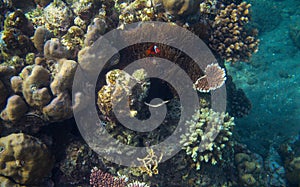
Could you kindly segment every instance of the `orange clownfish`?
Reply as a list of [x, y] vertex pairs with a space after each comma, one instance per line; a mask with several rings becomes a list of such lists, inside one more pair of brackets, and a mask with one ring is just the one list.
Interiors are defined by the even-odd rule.
[[156, 45], [152, 44], [146, 51], [146, 55], [149, 56], [150, 55], [154, 55], [160, 53], [160, 50]]

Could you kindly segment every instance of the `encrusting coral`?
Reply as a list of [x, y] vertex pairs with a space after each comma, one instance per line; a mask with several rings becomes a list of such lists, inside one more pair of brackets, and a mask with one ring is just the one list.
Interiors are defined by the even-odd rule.
[[0, 138], [0, 144], [1, 148], [0, 157], [0, 175], [11, 179], [15, 182], [21, 184], [33, 186], [33, 185], [37, 185], [48, 175], [51, 170], [53, 166], [53, 158], [45, 144], [44, 144], [38, 139], [28, 135], [21, 133], [16, 134], [11, 134], [7, 136]]

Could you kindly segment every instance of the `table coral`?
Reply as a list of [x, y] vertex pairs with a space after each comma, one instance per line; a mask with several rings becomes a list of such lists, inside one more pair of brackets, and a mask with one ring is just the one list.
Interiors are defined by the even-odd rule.
[[53, 158], [45, 144], [43, 144], [40, 140], [36, 138], [22, 133], [16, 134], [11, 134], [7, 136], [0, 138], [0, 144], [3, 149], [0, 154], [0, 168], [0, 175], [6, 177], [20, 184], [30, 185], [30, 186], [39, 184], [46, 175], [48, 175], [52, 168], [53, 164]]

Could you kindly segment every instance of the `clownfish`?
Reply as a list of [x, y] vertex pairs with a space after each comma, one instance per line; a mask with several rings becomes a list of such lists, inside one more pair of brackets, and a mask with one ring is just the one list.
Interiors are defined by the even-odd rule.
[[160, 53], [160, 50], [156, 45], [152, 44], [146, 51], [146, 55], [149, 56], [150, 55], [154, 55]]

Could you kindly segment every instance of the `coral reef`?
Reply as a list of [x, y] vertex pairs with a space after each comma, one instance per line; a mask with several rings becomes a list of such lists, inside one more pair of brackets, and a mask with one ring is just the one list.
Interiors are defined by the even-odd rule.
[[244, 2], [238, 5], [234, 4], [227, 5], [224, 9], [219, 12], [215, 18], [212, 26], [213, 32], [210, 39], [210, 46], [221, 58], [231, 62], [242, 61], [247, 61], [251, 57], [252, 53], [257, 52], [259, 40], [256, 37], [256, 32], [254, 29], [251, 34], [246, 30], [245, 25], [249, 20], [249, 9], [251, 5]]
[[55, 0], [55, 1], [51, 3], [47, 6], [45, 7], [44, 12], [45, 25], [47, 29], [48, 29], [54, 33], [54, 35], [58, 35], [59, 34], [67, 31], [69, 27], [73, 24], [73, 13], [71, 9], [61, 0]]
[[120, 10], [121, 14], [119, 15], [119, 19], [121, 23], [126, 24], [135, 22], [140, 21], [149, 21], [155, 19], [155, 14], [153, 5], [151, 1], [147, 0], [136, 0], [128, 4], [128, 3], [125, 2], [120, 4], [118, 7]]
[[239, 175], [239, 185], [242, 186], [248, 187], [249, 186], [265, 186], [264, 175], [263, 177], [262, 172], [263, 168], [262, 163], [257, 162], [257, 160], [254, 155], [249, 155], [245, 153], [237, 153], [235, 156], [235, 163], [237, 166], [238, 171]]
[[43, 52], [45, 41], [49, 40], [50, 38], [51, 40], [51, 34], [46, 28], [42, 27], [38, 27], [35, 31], [33, 38], [33, 42], [36, 49], [41, 53]]
[[63, 46], [58, 38], [51, 38], [51, 40], [49, 40], [45, 43], [44, 48], [44, 56], [48, 59], [55, 59], [68, 58], [70, 56], [69, 52], [66, 47]]
[[196, 89], [201, 92], [208, 92], [212, 90], [214, 90], [221, 87], [221, 86], [225, 84], [226, 78], [226, 74], [224, 69], [220, 67], [217, 63], [213, 64], [209, 64], [205, 69], [205, 75], [196, 80], [195, 85]]
[[41, 66], [37, 65], [33, 65], [35, 66], [26, 66], [22, 71], [20, 75], [20, 76], [23, 80], [22, 89], [22, 93], [26, 101], [30, 106], [39, 108], [44, 106], [51, 100], [51, 96], [47, 88], [50, 82], [50, 75], [49, 71]]
[[143, 165], [138, 169], [143, 173], [147, 173], [151, 178], [153, 174], [157, 175], [159, 171], [158, 170], [158, 164], [161, 160], [163, 156], [164, 155], [156, 155], [153, 149], [149, 148], [147, 151], [148, 153], [146, 157], [144, 158], [137, 158], [139, 162], [140, 161]]
[[231, 116], [238, 118], [241, 118], [249, 114], [252, 108], [252, 106], [251, 102], [247, 97], [243, 90], [239, 88], [240, 89], [236, 88], [235, 84], [234, 84], [231, 76], [227, 76], [226, 88], [227, 90], [227, 99], [228, 103], [227, 106], [227, 110]]
[[192, 14], [197, 12], [195, 11], [197, 11], [201, 1], [199, 0], [162, 0], [163, 5], [166, 11], [170, 14], [176, 16], [186, 16]]
[[64, 183], [70, 182], [78, 184], [85, 184], [89, 182], [90, 171], [93, 166], [96, 165], [100, 165], [100, 159], [99, 159], [97, 154], [92, 151], [88, 146], [88, 145], [81, 141], [75, 140], [74, 140], [69, 143], [65, 149], [64, 155], [65, 155], [63, 159], [59, 162], [59, 168], [62, 173], [63, 173], [64, 177]]
[[53, 80], [50, 85], [51, 90], [53, 95], [57, 95], [56, 96], [60, 93], [66, 92], [67, 91], [71, 91], [72, 83], [73, 83], [73, 79], [77, 66], [77, 62], [72, 60], [60, 59], [57, 64], [57, 71], [58, 71], [54, 76]]
[[196, 164], [196, 168], [199, 170], [201, 166], [201, 162], [211, 162], [214, 166], [218, 161], [222, 161], [222, 150], [226, 145], [230, 147], [230, 142], [229, 140], [232, 134], [232, 129], [234, 125], [233, 119], [227, 114], [222, 113], [222, 114], [215, 112], [211, 109], [203, 108], [197, 111], [196, 111], [191, 120], [187, 120], [186, 125], [188, 125], [189, 129], [187, 133], [181, 136], [181, 140], [180, 142], [185, 150], [187, 155], [190, 155], [192, 159]]
[[286, 177], [288, 184], [293, 185], [299, 185], [300, 183], [300, 148], [299, 150], [300, 141], [299, 136], [296, 136], [296, 138], [291, 138], [281, 144], [278, 150], [278, 152], [280, 156], [283, 161], [286, 175]]
[[[170, 0], [135, 0], [127, 1], [105, 0], [33, 0], [21, 2], [8, 0], [0, 3], [0, 21], [5, 22], [2, 34], [0, 62], [0, 104], [1, 114], [0, 127], [1, 132], [0, 145], [1, 185], [12, 186], [52, 186], [61, 185], [72, 186], [76, 185], [109, 186], [147, 187], [152, 186], [206, 186], [221, 185], [233, 186], [236, 182], [243, 186], [260, 185], [260, 164], [251, 157], [236, 164], [236, 168], [231, 158], [235, 150], [232, 146], [235, 142], [231, 140], [233, 120], [228, 114], [215, 112], [210, 109], [210, 93], [198, 93], [201, 107], [192, 118], [185, 123], [189, 126], [188, 132], [181, 137], [183, 148], [175, 157], [164, 163], [159, 163], [168, 152], [161, 154], [149, 148], [146, 156], [138, 159], [143, 166], [135, 168], [122, 168], [99, 157], [81, 140], [70, 139], [65, 133], [74, 133], [79, 138], [79, 133], [72, 116], [72, 111], [83, 97], [89, 97], [89, 91], [75, 94], [75, 106], [72, 106], [71, 98], [73, 78], [76, 70], [79, 66], [86, 73], [98, 73], [99, 69], [95, 68], [98, 62], [102, 62], [107, 50], [97, 51], [97, 62], [89, 59], [94, 55], [93, 44], [100, 36], [115, 28], [122, 29], [125, 24], [140, 21], [158, 21], [171, 22], [170, 26], [177, 24], [190, 30], [202, 38], [222, 58], [210, 65], [202, 72], [187, 55], [174, 48], [161, 44], [155, 44], [161, 52], [153, 56], [170, 60], [185, 70], [200, 91], [209, 92], [221, 87], [230, 76], [226, 75], [222, 60], [235, 61], [248, 59], [257, 49], [258, 41], [253, 33], [248, 32], [246, 24], [250, 18], [249, 11], [250, 5], [237, 0]], [[181, 115], [180, 102], [172, 86], [160, 80], [145, 79], [147, 73], [143, 68], [129, 74], [121, 69], [134, 60], [150, 56], [145, 52], [152, 43], [144, 43], [131, 46], [116, 53], [105, 65], [99, 76], [96, 86], [100, 123], [114, 138], [126, 145], [145, 146], [157, 144], [172, 134]], [[168, 110], [162, 125], [150, 133], [135, 133], [120, 124], [112, 111], [112, 105], [118, 103], [123, 96], [127, 96], [130, 110], [123, 114], [140, 119], [146, 119], [150, 116], [149, 107], [155, 106], [148, 103], [153, 97], [161, 97]], [[227, 80], [225, 85], [233, 89], [227, 91], [231, 115], [241, 117], [249, 112], [250, 102], [242, 91], [235, 88], [233, 83]], [[43, 143], [34, 136], [38, 137], [52, 147], [57, 160], [51, 178], [46, 179], [50, 184], [44, 183], [43, 178], [50, 174], [53, 164], [52, 155]], [[286, 166], [297, 172], [296, 160], [290, 160]], [[21, 134], [9, 134], [22, 131], [32, 135]], [[109, 41], [104, 41], [103, 46], [110, 46]], [[134, 29], [128, 34], [139, 34]], [[289, 173], [291, 182], [296, 178]], [[29, 10], [34, 3], [38, 6]], [[164, 36], [166, 32], [156, 31]], [[169, 169], [170, 164], [174, 166], [174, 170]], [[119, 172], [127, 175], [120, 177]], [[164, 86], [157, 86], [156, 82]], [[99, 129], [98, 136], [102, 135]], [[98, 166], [90, 171], [93, 166]], [[220, 174], [220, 178], [214, 174]]]
[[11, 134], [5, 137], [0, 138], [1, 152], [0, 162], [1, 168], [0, 172], [1, 176], [11, 179], [15, 182], [20, 184], [31, 185], [36, 185], [42, 182], [43, 178], [47, 176], [51, 170], [53, 165], [53, 159], [50, 153], [45, 144], [41, 143], [37, 138], [21, 133], [16, 134]]
[[108, 173], [102, 171], [96, 167], [95, 167], [91, 170], [90, 181], [90, 185], [93, 187], [104, 187], [108, 186], [121, 187], [126, 187], [126, 183], [125, 179], [119, 178], [116, 177]]
[[[149, 83], [146, 83], [143, 77], [145, 77], [146, 73], [145, 71], [141, 70], [136, 70], [133, 74], [133, 75], [130, 75], [124, 71], [117, 69], [110, 71], [106, 74], [106, 85], [105, 85], [99, 90], [97, 103], [100, 111], [101, 111], [101, 113], [110, 118], [113, 119], [112, 106], [113, 103], [117, 104], [122, 97], [123, 96], [129, 96], [132, 100], [128, 101], [131, 106], [135, 102], [141, 101], [147, 96], [147, 92], [149, 87]], [[136, 86], [136, 90], [137, 89], [141, 91], [139, 94], [131, 94], [135, 92], [127, 89], [136, 84], [137, 82], [139, 86]], [[134, 99], [133, 96], [138, 96], [138, 98]], [[138, 77], [134, 77], [134, 75], [140, 75]], [[140, 111], [137, 107], [136, 111]], [[137, 72], [140, 71], [140, 73]]]
[[29, 37], [33, 35], [34, 31], [32, 23], [28, 20], [21, 10], [16, 10], [8, 15], [5, 20], [3, 33], [2, 36], [2, 40], [4, 41], [5, 45], [4, 45], [2, 50], [3, 52], [8, 54], [9, 55], [25, 55], [29, 52], [30, 52], [34, 51], [34, 47]]
[[28, 108], [25, 102], [21, 97], [17, 95], [12, 95], [14, 96], [9, 97], [7, 101], [7, 104], [5, 108], [1, 113], [0, 116], [3, 120], [10, 121], [17, 121], [27, 112]]

